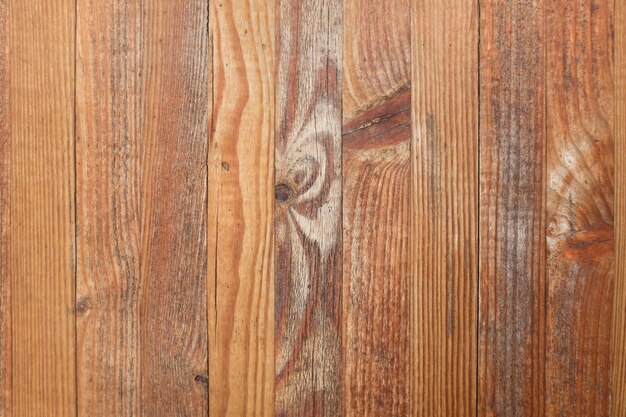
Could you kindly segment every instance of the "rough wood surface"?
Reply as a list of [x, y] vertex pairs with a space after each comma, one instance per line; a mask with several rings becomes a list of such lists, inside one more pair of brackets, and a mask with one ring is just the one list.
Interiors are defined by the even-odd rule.
[[412, 344], [411, 393], [412, 407], [411, 416], [476, 416], [476, 346], [478, 261], [477, 257], [478, 215], [478, 2], [474, 0], [434, 0], [413, 3], [412, 18], [412, 61], [418, 65], [412, 65], [413, 169], [412, 193], [413, 211], [412, 251], [414, 270], [412, 285], [411, 340]]
[[517, 1], [481, 0], [480, 5], [480, 233], [480, 269], [478, 407], [478, 416], [531, 416], [544, 415], [545, 311], [545, 128], [545, 80], [544, 35], [545, 12], [543, 0]]
[[142, 2], [142, 75], [141, 194], [140, 221], [141, 239], [140, 319], [141, 416], [204, 416], [208, 415], [207, 356], [207, 180], [209, 80], [208, 6], [205, 0], [174, 0]]
[[12, 383], [9, 416], [50, 417], [75, 416], [75, 334], [73, 314], [74, 304], [74, 136], [74, 30], [75, 20], [73, 0], [44, 0], [29, 2], [6, 0], [5, 4], [10, 18], [7, 24], [6, 43], [0, 47], [9, 49], [10, 57], [8, 92], [11, 102], [8, 118], [11, 130], [10, 161], [11, 176], [8, 194], [11, 200], [9, 234], [11, 240], [8, 264], [10, 270]]
[[10, 291], [11, 287], [10, 272], [10, 222], [11, 200], [10, 196], [11, 184], [11, 145], [10, 112], [11, 104], [10, 95], [9, 72], [10, 67], [8, 46], [8, 6], [6, 0], [0, 0], [0, 417], [11, 417], [10, 407], [11, 395], [11, 369], [12, 365], [11, 350], [11, 302]]
[[276, 297], [275, 304], [276, 416], [340, 417], [342, 413], [341, 373], [342, 363], [342, 314], [341, 153], [341, 134], [342, 4], [328, 0], [278, 0], [279, 28], [277, 84], [275, 210], [275, 251]]
[[[345, 416], [407, 416], [409, 403], [408, 392], [409, 308], [408, 285], [409, 281], [410, 121], [409, 65], [410, 61], [410, 4], [408, 0], [366, 1], [346, 0], [344, 4], [343, 31], [347, 35], [343, 40], [343, 251], [343, 296], [344, 374], [343, 387]], [[371, 13], [378, 8], [381, 13]]]
[[614, 136], [615, 144], [615, 257], [615, 279], [612, 333], [613, 337], [612, 354], [612, 417], [626, 417], [626, 162], [626, 129], [626, 1], [615, 1], [614, 37], [615, 35], [614, 50], [615, 132]]
[[82, 0], [77, 2], [77, 44], [76, 163], [77, 263], [77, 284], [76, 297], [78, 412], [79, 417], [137, 416], [139, 409], [138, 340], [139, 324], [138, 303], [140, 244], [139, 158], [141, 109], [139, 66], [140, 53], [139, 36], [141, 12], [137, 2], [118, 0], [104, 2], [97, 0]]
[[548, 283], [546, 337], [547, 349], [546, 383], [546, 414], [552, 416], [608, 416], [610, 412], [610, 350], [614, 265], [613, 240], [614, 208], [614, 137], [613, 24], [613, 0], [583, 0], [575, 2], [560, 0], [548, 3], [547, 34], [547, 246], [548, 252], [547, 279]]
[[208, 301], [209, 323], [209, 401], [211, 417], [272, 417], [274, 410], [274, 310], [273, 223], [274, 181], [275, 5], [273, 0], [254, 0], [247, 2], [227, 1], [211, 2], [212, 61], [213, 65], [212, 130], [209, 148], [209, 190]]

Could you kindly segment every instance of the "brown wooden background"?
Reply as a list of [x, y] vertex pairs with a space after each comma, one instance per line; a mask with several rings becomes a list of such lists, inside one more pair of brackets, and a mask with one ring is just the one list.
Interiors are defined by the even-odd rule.
[[544, 417], [626, 417], [626, 1], [611, 0], [0, 0], [0, 417], [266, 417]]

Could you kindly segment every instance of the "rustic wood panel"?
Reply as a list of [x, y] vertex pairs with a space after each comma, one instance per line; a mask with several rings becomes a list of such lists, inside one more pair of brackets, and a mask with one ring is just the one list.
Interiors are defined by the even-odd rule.
[[614, 37], [615, 35], [614, 51], [615, 133], [615, 227], [615, 279], [613, 316], [612, 375], [612, 417], [626, 417], [626, 164], [622, 161], [626, 161], [626, 1], [615, 1]]
[[275, 1], [255, 0], [243, 3], [235, 1], [211, 2], [211, 17], [213, 80], [212, 132], [209, 150], [209, 217], [208, 279], [210, 407], [210, 417], [274, 416], [274, 286], [273, 245], [275, 81]]
[[545, 13], [543, 0], [520, 1], [482, 0], [480, 4], [480, 254], [480, 291], [478, 399], [478, 415], [519, 416], [544, 415], [545, 316], [545, 163], [545, 44], [544, 35]]
[[7, 44], [2, 46], [10, 52], [8, 93], [12, 100], [8, 116], [11, 132], [10, 159], [11, 175], [8, 195], [11, 200], [9, 234], [11, 240], [8, 264], [10, 269], [12, 382], [9, 416], [67, 416], [75, 414], [75, 334], [73, 314], [74, 304], [74, 92], [74, 0], [45, 0], [26, 2], [10, 0], [6, 2], [8, 15]]
[[613, 22], [613, 0], [583, 0], [575, 2], [561, 0], [548, 3], [547, 42], [547, 259], [547, 320], [546, 415], [557, 416], [575, 415], [608, 416], [610, 412], [610, 340], [614, 267], [613, 238], [614, 210], [614, 141]]
[[343, 401], [346, 416], [408, 416], [409, 353], [409, 298], [410, 168], [410, 4], [408, 0], [368, 1], [345, 0], [344, 4], [343, 33], [348, 34], [343, 40], [343, 243], [343, 308], [344, 360]]
[[77, 350], [78, 416], [134, 416], [138, 415], [139, 373], [138, 351], [139, 321], [138, 301], [140, 245], [139, 156], [141, 111], [139, 69], [140, 48], [139, 41], [141, 11], [137, 2], [118, 0], [104, 2], [97, 0], [78, 0], [77, 5], [77, 31], [76, 176], [77, 248], [78, 258], [76, 299], [77, 323]]
[[0, 417], [11, 417], [10, 403], [11, 399], [11, 370], [12, 366], [11, 347], [11, 302], [10, 255], [11, 169], [11, 134], [10, 111], [11, 107], [9, 69], [10, 69], [9, 52], [7, 47], [9, 34], [8, 5], [6, 0], [0, 0]]
[[275, 210], [275, 249], [276, 297], [275, 304], [276, 416], [312, 416], [340, 417], [342, 413], [341, 373], [342, 363], [342, 308], [341, 159], [341, 132], [342, 6], [340, 2], [325, 0], [279, 0], [277, 83]]
[[208, 414], [207, 353], [207, 178], [209, 86], [208, 6], [205, 0], [143, 1], [142, 6], [142, 131], [140, 156], [141, 162], [141, 224], [140, 327], [141, 416], [204, 416]]
[[477, 255], [478, 217], [478, 2], [474, 0], [413, 2], [412, 25], [412, 65], [413, 167], [412, 194], [414, 226], [412, 233], [414, 274], [412, 285], [413, 306], [411, 314], [412, 348], [411, 416], [476, 416], [476, 390], [477, 348], [476, 344], [478, 263]]

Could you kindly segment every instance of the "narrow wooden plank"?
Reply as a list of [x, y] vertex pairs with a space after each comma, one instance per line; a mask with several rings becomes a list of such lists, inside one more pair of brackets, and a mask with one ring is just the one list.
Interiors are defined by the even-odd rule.
[[76, 296], [77, 326], [77, 348], [78, 416], [136, 416], [138, 412], [138, 351], [139, 223], [139, 139], [140, 117], [139, 50], [140, 10], [137, 2], [123, 1], [78, 0], [77, 5], [77, 97], [76, 109], [77, 137], [76, 147], [77, 169], [77, 292]]
[[340, 417], [342, 413], [341, 383], [342, 379], [342, 308], [341, 157], [341, 133], [342, 7], [340, 2], [325, 0], [279, 0], [277, 94], [276, 134], [275, 241], [276, 304], [275, 308], [276, 416]]
[[142, 83], [141, 188], [141, 211], [140, 334], [140, 416], [204, 416], [208, 415], [207, 368], [207, 179], [209, 86], [208, 31], [208, 3], [204, 0], [171, 0], [142, 2]]
[[12, 415], [10, 406], [11, 398], [11, 314], [11, 299], [10, 292], [11, 288], [10, 271], [10, 220], [11, 204], [10, 200], [11, 182], [11, 159], [10, 96], [9, 71], [10, 67], [8, 45], [8, 7], [6, 0], [0, 0], [0, 417], [8, 417]]
[[478, 416], [544, 416], [544, 383], [546, 318], [545, 313], [545, 154], [545, 49], [544, 35], [545, 13], [543, 0], [514, 1], [496, 0], [481, 0], [480, 37], [480, 269], [478, 407]]
[[413, 3], [412, 20], [412, 59], [414, 63], [412, 75], [413, 157], [413, 263], [416, 267], [412, 286], [411, 336], [412, 340], [412, 416], [476, 416], [477, 327], [478, 237], [478, 0], [433, 0]]
[[346, 416], [407, 416], [409, 404], [408, 392], [409, 374], [409, 307], [408, 286], [409, 282], [410, 122], [410, 4], [408, 0], [367, 1], [345, 0], [343, 8], [343, 32], [350, 35], [343, 37], [343, 92], [343, 286], [344, 348], [343, 402]]
[[11, 145], [11, 178], [8, 196], [11, 200], [9, 234], [10, 244], [9, 261], [11, 290], [12, 367], [11, 416], [64, 417], [75, 415], [75, 333], [73, 313], [74, 305], [75, 250], [74, 201], [74, 99], [75, 17], [74, 0], [46, 0], [30, 1], [8, 0], [8, 22], [6, 47], [10, 54], [9, 78]]
[[626, 1], [615, 1], [614, 38], [614, 66], [615, 122], [615, 227], [615, 279], [612, 333], [613, 337], [612, 352], [612, 417], [626, 417], [626, 165], [622, 162], [626, 160]]
[[575, 2], [558, 0], [548, 3], [547, 60], [547, 263], [547, 321], [546, 414], [552, 416], [580, 415], [591, 416], [608, 416], [610, 412], [610, 341], [614, 268], [613, 237], [614, 213], [614, 161], [613, 7], [613, 0], [582, 0]]
[[209, 238], [208, 251], [209, 297], [209, 400], [211, 417], [274, 416], [274, 307], [273, 224], [274, 185], [275, 1], [261, 0], [242, 2], [226, 0], [212, 3], [210, 16], [212, 39], [213, 85], [212, 132], [209, 150]]

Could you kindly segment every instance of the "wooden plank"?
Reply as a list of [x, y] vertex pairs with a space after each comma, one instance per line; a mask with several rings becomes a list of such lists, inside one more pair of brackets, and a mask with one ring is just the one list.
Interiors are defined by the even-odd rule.
[[9, 71], [10, 67], [8, 45], [8, 5], [6, 0], [0, 0], [0, 417], [11, 417], [10, 403], [11, 399], [11, 367], [12, 363], [11, 354], [11, 299], [10, 292], [11, 288], [10, 271], [10, 223], [11, 201], [10, 197], [11, 185], [11, 167], [10, 90]]
[[478, 2], [474, 0], [433, 0], [413, 3], [412, 61], [418, 64], [412, 66], [413, 168], [413, 263], [415, 267], [412, 294], [411, 330], [412, 334], [412, 416], [476, 416], [477, 325], [478, 237]]
[[209, 86], [208, 29], [208, 8], [205, 0], [175, 0], [142, 2], [142, 84], [141, 185], [141, 212], [140, 335], [140, 397], [142, 416], [204, 416], [208, 415], [207, 355], [207, 178]]
[[368, 1], [346, 0], [344, 4], [343, 32], [350, 35], [343, 37], [343, 179], [343, 312], [344, 358], [343, 401], [346, 416], [408, 416], [409, 352], [409, 255], [410, 137], [410, 4], [408, 0]]
[[615, 105], [615, 210], [615, 280], [612, 335], [613, 335], [612, 354], [612, 417], [626, 417], [626, 165], [622, 162], [626, 160], [626, 1], [615, 1], [614, 38], [614, 83]]
[[480, 272], [478, 394], [478, 416], [544, 416], [545, 310], [545, 154], [545, 80], [544, 35], [545, 13], [543, 0], [516, 1], [494, 0], [481, 0], [480, 37], [480, 234]]
[[547, 323], [546, 414], [557, 416], [573, 415], [608, 416], [610, 412], [610, 349], [614, 267], [613, 238], [614, 212], [614, 102], [613, 65], [613, 0], [584, 0], [573, 2], [559, 0], [548, 3], [547, 38], [547, 236], [548, 259], [547, 264]]
[[11, 134], [10, 158], [11, 176], [8, 196], [11, 200], [9, 233], [10, 245], [9, 253], [12, 344], [12, 382], [10, 415], [36, 417], [65, 417], [75, 415], [75, 333], [73, 313], [74, 306], [75, 240], [74, 209], [74, 102], [75, 12], [73, 0], [43, 0], [27, 2], [8, 0], [7, 44], [2, 46], [10, 51], [9, 85], [10, 107], [9, 114]]
[[273, 223], [274, 183], [275, 1], [254, 0], [243, 3], [232, 1], [210, 2], [213, 67], [213, 90], [212, 131], [209, 150], [209, 210], [208, 279], [210, 407], [211, 417], [274, 416], [274, 306]]
[[77, 94], [76, 112], [77, 134], [76, 150], [77, 166], [77, 288], [76, 293], [77, 328], [78, 416], [134, 416], [138, 414], [139, 377], [138, 372], [138, 304], [140, 235], [139, 230], [139, 137], [140, 119], [139, 49], [140, 11], [137, 2], [118, 0], [103, 2], [96, 0], [79, 0], [77, 4]]
[[341, 417], [342, 347], [342, 306], [341, 161], [341, 103], [342, 3], [328, 0], [278, 0], [279, 15], [276, 131], [275, 243], [276, 303], [275, 310], [276, 416]]

